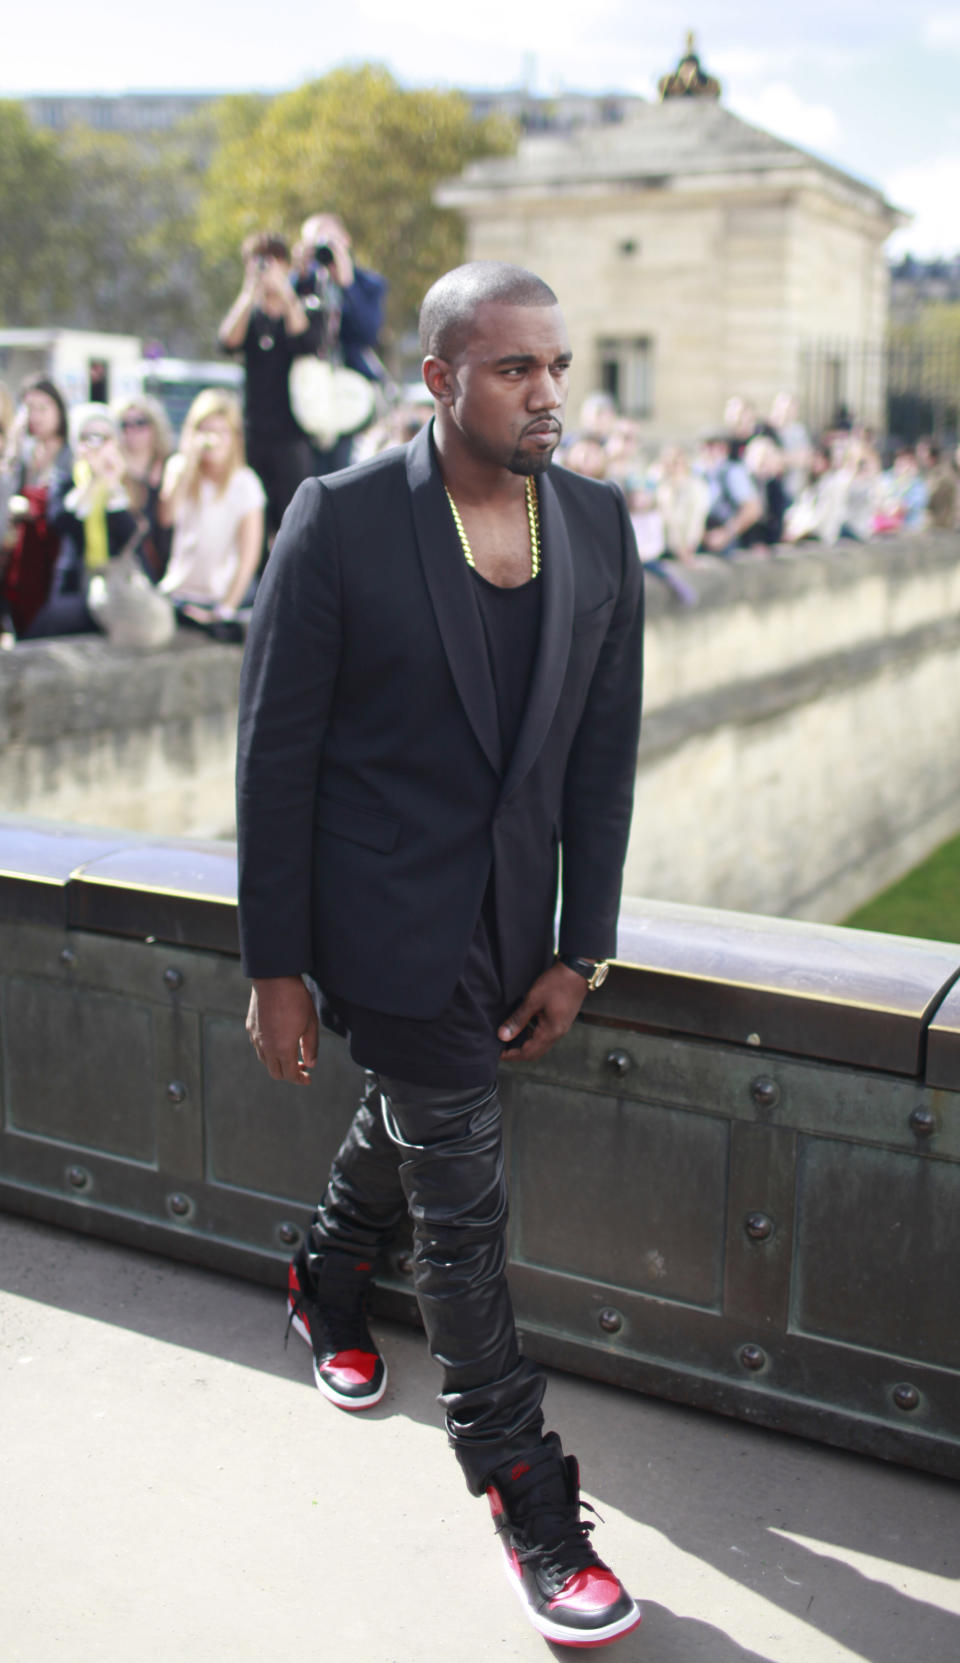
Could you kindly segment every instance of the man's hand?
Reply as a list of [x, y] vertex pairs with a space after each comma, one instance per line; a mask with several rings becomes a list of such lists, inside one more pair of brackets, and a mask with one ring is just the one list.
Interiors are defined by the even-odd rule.
[[586, 980], [559, 960], [538, 978], [519, 1007], [498, 1030], [498, 1037], [507, 1044], [532, 1023], [533, 1031], [523, 1044], [505, 1053], [513, 1058], [529, 1061], [542, 1057], [555, 1042], [569, 1030], [579, 1011], [587, 991]]
[[311, 1068], [316, 1064], [318, 1043], [318, 1019], [312, 999], [300, 976], [287, 976], [254, 981], [245, 1025], [253, 1047], [273, 1079], [302, 1084], [309, 1084]]

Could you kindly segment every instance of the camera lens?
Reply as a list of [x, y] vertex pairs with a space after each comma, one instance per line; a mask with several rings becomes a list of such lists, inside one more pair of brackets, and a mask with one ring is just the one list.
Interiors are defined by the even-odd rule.
[[321, 243], [315, 246], [315, 256], [318, 263], [326, 267], [332, 266], [335, 259], [334, 251], [330, 245], [325, 243]]

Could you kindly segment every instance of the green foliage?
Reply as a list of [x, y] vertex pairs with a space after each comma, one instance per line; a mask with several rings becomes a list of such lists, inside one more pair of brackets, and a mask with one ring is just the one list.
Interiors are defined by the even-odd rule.
[[900, 346], [923, 345], [930, 343], [960, 344], [960, 303], [939, 301], [925, 305], [910, 319], [895, 323], [890, 328], [890, 338], [893, 343]]
[[239, 280], [239, 244], [252, 229], [278, 229], [294, 240], [301, 221], [314, 211], [338, 212], [350, 229], [358, 261], [384, 273], [391, 285], [390, 320], [396, 330], [412, 321], [425, 289], [439, 274], [463, 258], [463, 231], [459, 214], [432, 205], [435, 186], [475, 158], [508, 152], [516, 142], [513, 127], [496, 118], [477, 123], [459, 93], [402, 90], [384, 68], [343, 68], [267, 103], [247, 97], [225, 99], [218, 107], [219, 140], [203, 189], [197, 220], [198, 239], [208, 258], [221, 265], [230, 258]]
[[69, 172], [55, 138], [34, 128], [20, 105], [3, 99], [0, 103], [0, 326], [19, 327], [50, 323], [51, 314], [66, 303], [70, 290], [69, 264], [60, 242], [60, 221], [69, 200]]
[[338, 71], [272, 100], [253, 94], [226, 98], [168, 132], [134, 135], [76, 127], [60, 136], [34, 128], [20, 104], [0, 100], [0, 325], [40, 325], [99, 329], [159, 339], [176, 356], [210, 355], [216, 351], [216, 328], [240, 282], [239, 243], [252, 228], [276, 228], [292, 239], [309, 212], [338, 211], [351, 231], [359, 261], [383, 272], [391, 283], [390, 320], [395, 329], [412, 322], [420, 297], [436, 276], [462, 258], [463, 234], [459, 215], [433, 207], [433, 188], [473, 159], [512, 149], [515, 131], [499, 119], [475, 123], [465, 100], [455, 93], [403, 91], [385, 70], [371, 66]]
[[210, 147], [209, 123], [194, 119], [169, 133], [151, 134], [148, 139], [121, 133], [102, 133], [78, 126], [65, 135], [63, 151], [72, 178], [71, 206], [61, 231], [71, 251], [73, 291], [69, 322], [82, 327], [109, 329], [159, 338], [170, 353], [213, 350], [220, 296], [212, 296], [193, 236], [193, 215], [204, 163]]
[[848, 925], [859, 929], [960, 943], [960, 836], [944, 844], [915, 869], [844, 921]]

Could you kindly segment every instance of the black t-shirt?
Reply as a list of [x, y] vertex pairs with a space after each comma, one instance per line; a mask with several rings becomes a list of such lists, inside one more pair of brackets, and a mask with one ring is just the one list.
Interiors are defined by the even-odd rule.
[[287, 335], [284, 318], [273, 318], [255, 307], [251, 313], [243, 348], [246, 378], [245, 395], [245, 428], [247, 439], [276, 442], [304, 438], [303, 432], [295, 420], [290, 405], [288, 383], [290, 366], [295, 357], [317, 352], [322, 328], [321, 320], [308, 312], [308, 329], [300, 335]]
[[512, 756], [526, 703], [537, 646], [539, 641], [542, 584], [534, 578], [516, 588], [504, 588], [493, 584], [472, 569], [474, 593], [484, 633], [495, 691], [502, 750], [505, 766]]
[[[502, 1046], [496, 1028], [510, 1013], [505, 1003], [496, 948], [493, 883], [490, 879], [462, 974], [446, 1009], [437, 1019], [421, 1020], [392, 1016], [325, 995], [335, 1021], [348, 1029], [353, 1060], [379, 1074], [421, 1086], [464, 1090], [489, 1084], [495, 1076]], [[513, 590], [497, 587], [475, 572], [473, 590], [485, 638], [494, 685], [504, 761], [511, 757], [524, 713], [540, 632], [542, 583], [534, 579]]]

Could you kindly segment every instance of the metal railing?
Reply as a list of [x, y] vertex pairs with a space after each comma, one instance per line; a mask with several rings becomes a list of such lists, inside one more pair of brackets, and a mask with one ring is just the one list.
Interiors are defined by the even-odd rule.
[[945, 445], [954, 445], [960, 433], [960, 340], [945, 337], [919, 341], [893, 333], [881, 342], [819, 340], [805, 344], [800, 353], [799, 398], [805, 421], [813, 434], [834, 426], [842, 408], [852, 418], [881, 426], [883, 433], [910, 445], [922, 436], [932, 436]]

